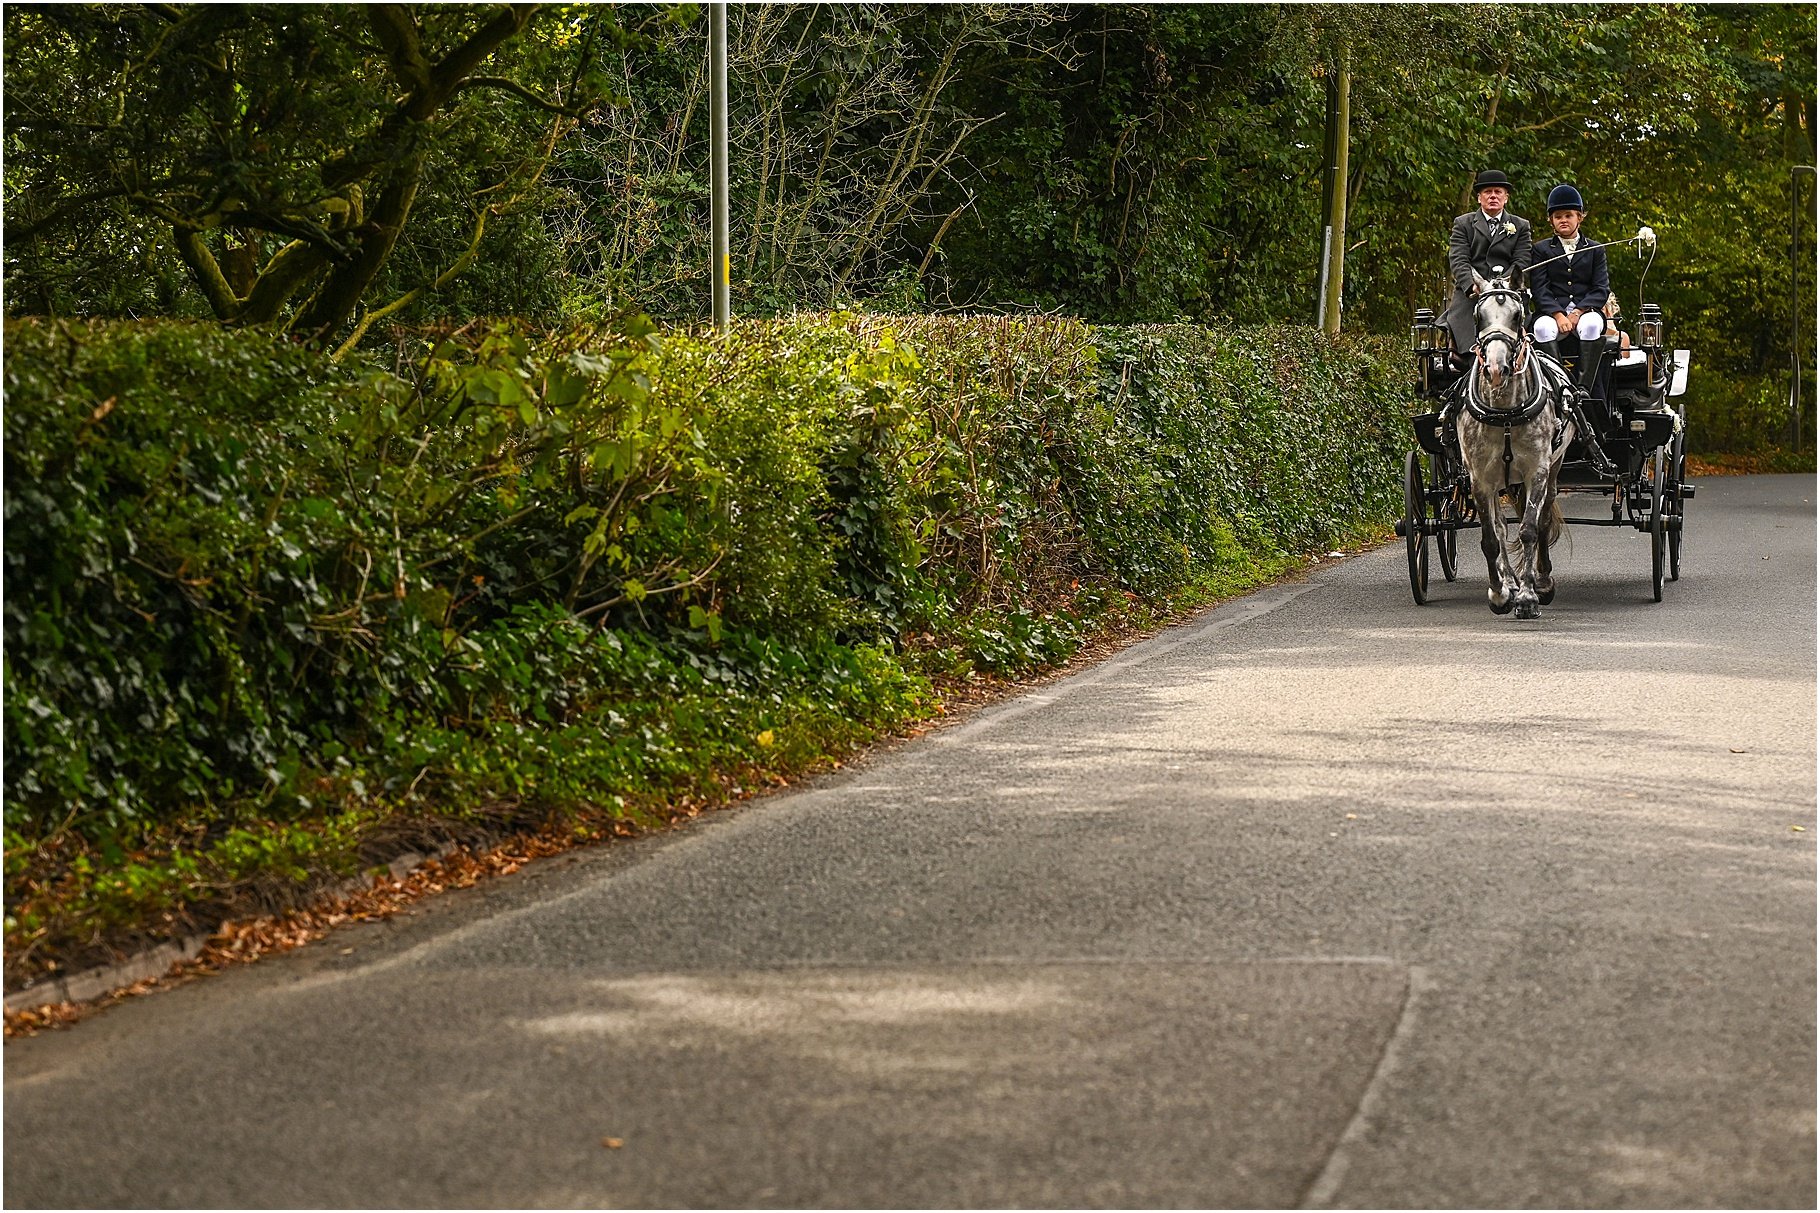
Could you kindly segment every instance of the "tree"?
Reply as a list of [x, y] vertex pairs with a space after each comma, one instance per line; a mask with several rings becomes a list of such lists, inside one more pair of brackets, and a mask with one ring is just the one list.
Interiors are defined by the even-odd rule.
[[[914, 285], [938, 258], [942, 237], [970, 202], [949, 187], [980, 175], [970, 155], [976, 133], [995, 119], [956, 103], [964, 72], [974, 63], [1048, 54], [1050, 16], [1041, 6], [983, 5], [737, 5], [728, 13], [733, 284], [736, 304], [747, 313], [914, 292]], [[707, 87], [705, 30], [678, 26], [656, 32], [603, 59], [604, 69], [632, 104], [591, 114], [567, 142], [550, 174], [564, 201], [551, 213], [580, 280], [580, 293], [669, 315], [699, 315], [707, 293]]]
[[[10, 290], [54, 307], [55, 266], [61, 256], [149, 265], [174, 256], [215, 317], [232, 325], [275, 325], [324, 344], [354, 323], [354, 334], [452, 279], [475, 260], [489, 218], [510, 212], [540, 175], [561, 136], [603, 93], [592, 67], [597, 43], [619, 32], [610, 8], [544, 14], [545, 36], [529, 36], [541, 6], [151, 5], [18, 6], [6, 8], [7, 267]], [[470, 238], [452, 261], [382, 305], [368, 302], [400, 244], [428, 179], [459, 163]], [[102, 256], [82, 242], [108, 241]]]

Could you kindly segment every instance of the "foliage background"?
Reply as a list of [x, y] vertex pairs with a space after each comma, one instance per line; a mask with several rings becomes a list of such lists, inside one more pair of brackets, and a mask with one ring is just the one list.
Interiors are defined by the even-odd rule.
[[[730, 11], [735, 308], [752, 316], [858, 302], [896, 310], [1049, 310], [1104, 322], [1299, 322], [1312, 318], [1318, 259], [1324, 78], [1347, 49], [1353, 74], [1347, 326], [1392, 335], [1440, 295], [1445, 233], [1477, 168], [1495, 163], [1518, 183], [1512, 209], [1538, 221], [1550, 186], [1575, 181], [1592, 202], [1587, 231], [1618, 239], [1648, 222], [1664, 240], [1650, 272], [1626, 251], [1615, 258], [1614, 282], [1630, 315], [1645, 296], [1665, 306], [1674, 343], [1694, 349], [1694, 447], [1746, 448], [1785, 436], [1774, 402], [1793, 363], [1812, 371], [1813, 261], [1813, 164], [1814, 9], [1801, 5], [737, 5]], [[255, 6], [198, 43], [233, 50], [202, 89], [150, 5], [7, 8], [6, 308], [9, 314], [196, 315], [207, 311], [157, 215], [116, 194], [43, 221], [130, 162], [141, 179], [166, 173], [242, 200], [201, 237], [225, 261], [238, 241], [260, 262], [284, 245], [284, 233], [234, 227], [250, 208], [304, 214], [328, 193], [310, 175], [339, 155], [336, 132], [379, 130], [394, 84], [358, 9]], [[520, 87], [464, 90], [421, 136], [426, 165], [415, 214], [369, 293], [369, 312], [439, 280], [474, 246], [468, 266], [387, 318], [406, 325], [508, 313], [552, 325], [642, 311], [665, 323], [696, 321], [707, 310], [706, 24], [694, 6], [545, 7], [484, 69]], [[424, 15], [426, 46], [480, 23], [485, 6]], [[538, 108], [525, 94], [571, 106], [569, 116]]]
[[[8, 981], [256, 904], [278, 905], [424, 839], [469, 838], [552, 818], [595, 833], [675, 798], [771, 777], [933, 713], [938, 685], [1055, 665], [1104, 628], [1244, 588], [1389, 517], [1408, 439], [1402, 337], [1414, 306], [1439, 301], [1444, 236], [1477, 168], [1495, 164], [1518, 182], [1512, 209], [1537, 220], [1549, 186], [1571, 180], [1591, 199], [1590, 233], [1617, 239], [1646, 222], [1663, 235], [1654, 264], [1619, 254], [1613, 280], [1628, 311], [1655, 300], [1696, 362], [1688, 403], [1694, 452], [1813, 448], [1812, 408], [1792, 436], [1787, 374], [1812, 369], [1814, 8], [1800, 5], [732, 5], [734, 330], [705, 333], [709, 223], [705, 21], [694, 5], [7, 5], [4, 9], [6, 920]], [[1314, 332], [1325, 86], [1342, 57], [1353, 73], [1345, 339]]]
[[1384, 349], [1276, 328], [1090, 327], [1073, 320], [835, 315], [740, 323], [729, 334], [579, 331], [532, 339], [506, 324], [423, 341], [394, 366], [360, 354], [337, 361], [270, 337], [193, 322], [9, 322], [6, 335], [5, 722], [8, 956], [14, 974], [163, 923], [170, 930], [251, 895], [275, 900], [387, 857], [403, 837], [447, 837], [568, 815], [586, 827], [750, 771], [790, 770], [937, 710], [930, 680], [1026, 671], [1064, 660], [1109, 620], [1232, 592], [1327, 546], [1370, 533], [1393, 508], [1404, 435], [1401, 376]]

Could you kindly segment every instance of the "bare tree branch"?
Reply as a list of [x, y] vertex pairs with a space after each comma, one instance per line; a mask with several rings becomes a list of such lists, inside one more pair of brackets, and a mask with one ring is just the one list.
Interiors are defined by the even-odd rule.
[[458, 94], [469, 89], [482, 88], [496, 89], [516, 96], [544, 111], [559, 115], [573, 117], [585, 112], [592, 103], [586, 102], [566, 106], [539, 96], [532, 90], [508, 78], [493, 76], [470, 76], [455, 86], [452, 94]]
[[21, 225], [6, 225], [5, 238], [14, 241], [28, 241], [85, 209], [92, 203], [126, 195], [129, 191], [123, 186], [114, 186], [73, 196], [63, 200], [41, 217]]
[[422, 99], [430, 108], [416, 117], [426, 117], [442, 105], [461, 81], [465, 79], [498, 48], [521, 31], [541, 6], [534, 4], [513, 4], [505, 6], [485, 25], [460, 46], [445, 56], [432, 70], [430, 95]]
[[374, 4], [365, 9], [369, 24], [388, 58], [399, 81], [410, 93], [428, 92], [432, 82], [430, 65], [423, 54], [417, 23], [409, 7], [401, 4]]
[[327, 263], [321, 251], [304, 241], [295, 241], [281, 249], [260, 272], [242, 306], [240, 320], [248, 324], [268, 324], [276, 322], [291, 299], [313, 275], [321, 271]]

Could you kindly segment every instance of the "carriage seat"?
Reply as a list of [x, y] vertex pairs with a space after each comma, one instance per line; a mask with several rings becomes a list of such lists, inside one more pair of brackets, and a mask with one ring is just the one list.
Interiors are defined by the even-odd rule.
[[1657, 413], [1667, 410], [1672, 411], [1667, 399], [1669, 359], [1660, 356], [1654, 368], [1657, 377], [1652, 381], [1650, 377], [1650, 359], [1646, 350], [1633, 350], [1626, 355], [1614, 369], [1612, 384], [1614, 400], [1629, 413]]
[[1617, 359], [1612, 368], [1612, 385], [1615, 390], [1628, 390], [1643, 391], [1648, 389], [1648, 356], [1646, 350], [1632, 349]]

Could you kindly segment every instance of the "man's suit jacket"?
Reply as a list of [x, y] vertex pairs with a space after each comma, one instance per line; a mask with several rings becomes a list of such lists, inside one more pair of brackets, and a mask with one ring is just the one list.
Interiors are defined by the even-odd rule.
[[[1533, 242], [1530, 222], [1505, 210], [1494, 227], [1488, 226], [1482, 211], [1476, 209], [1455, 219], [1450, 236], [1448, 258], [1455, 289], [1446, 316], [1457, 350], [1465, 351], [1476, 341], [1477, 333], [1471, 314], [1473, 271], [1487, 279], [1526, 270], [1531, 261]], [[1494, 274], [1497, 267], [1503, 267], [1503, 275]]]
[[1506, 211], [1500, 216], [1495, 229], [1488, 226], [1482, 213], [1476, 209], [1454, 220], [1449, 243], [1449, 267], [1456, 291], [1471, 293], [1474, 269], [1483, 277], [1492, 278], [1496, 267], [1502, 266], [1507, 274], [1516, 271], [1526, 270], [1531, 261], [1533, 243], [1531, 226], [1528, 221]]
[[[1531, 277], [1531, 287], [1538, 311], [1552, 315], [1574, 309], [1595, 310], [1602, 308], [1610, 296], [1608, 260], [1605, 247], [1583, 235], [1571, 261], [1564, 258], [1539, 267]], [[1559, 236], [1551, 236], [1535, 244], [1531, 261], [1534, 265], [1560, 256], [1564, 250]]]

